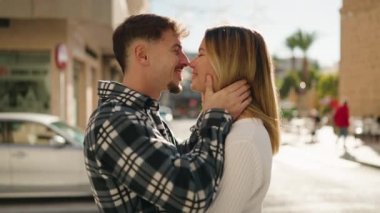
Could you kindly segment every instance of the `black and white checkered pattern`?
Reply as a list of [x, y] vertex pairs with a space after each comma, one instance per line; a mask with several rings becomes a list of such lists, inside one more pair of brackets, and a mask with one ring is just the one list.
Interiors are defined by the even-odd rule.
[[200, 115], [189, 139], [183, 143], [178, 143], [175, 139], [165, 123], [161, 121], [158, 114], [159, 104], [154, 100], [115, 82], [100, 81], [98, 92], [100, 98], [98, 107], [89, 120], [84, 143], [85, 147], [85, 163], [92, 187], [94, 198], [101, 212], [204, 212], [209, 206], [213, 198], [223, 172], [224, 154], [224, 142], [232, 123], [232, 117], [223, 110], [213, 109]]

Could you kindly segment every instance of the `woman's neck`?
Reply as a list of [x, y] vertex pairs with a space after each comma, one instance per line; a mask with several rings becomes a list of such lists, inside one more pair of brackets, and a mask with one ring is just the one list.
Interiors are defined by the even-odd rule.
[[253, 118], [254, 117], [252, 113], [247, 110], [244, 110], [236, 120], [238, 120], [248, 118]]

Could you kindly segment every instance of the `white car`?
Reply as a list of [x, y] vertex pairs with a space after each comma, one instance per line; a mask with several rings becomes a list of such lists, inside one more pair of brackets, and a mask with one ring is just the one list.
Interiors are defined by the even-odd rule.
[[25, 197], [78, 196], [91, 196], [91, 192], [89, 180], [87, 176], [84, 164], [83, 145], [84, 134], [81, 130], [69, 126], [57, 117], [51, 115], [32, 113], [0, 113], [0, 198]]

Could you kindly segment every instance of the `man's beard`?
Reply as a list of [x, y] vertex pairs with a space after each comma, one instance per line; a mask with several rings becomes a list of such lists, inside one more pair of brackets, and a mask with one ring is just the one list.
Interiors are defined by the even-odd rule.
[[167, 88], [170, 93], [177, 94], [181, 92], [183, 88], [182, 89], [182, 85], [174, 83], [175, 82], [170, 82], [167, 86]]

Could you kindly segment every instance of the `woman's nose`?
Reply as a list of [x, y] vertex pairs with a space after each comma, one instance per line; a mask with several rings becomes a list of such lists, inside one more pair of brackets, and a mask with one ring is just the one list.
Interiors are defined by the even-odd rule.
[[195, 64], [194, 61], [195, 63], [195, 59], [193, 59], [189, 62], [189, 66], [192, 68], [194, 68]]

